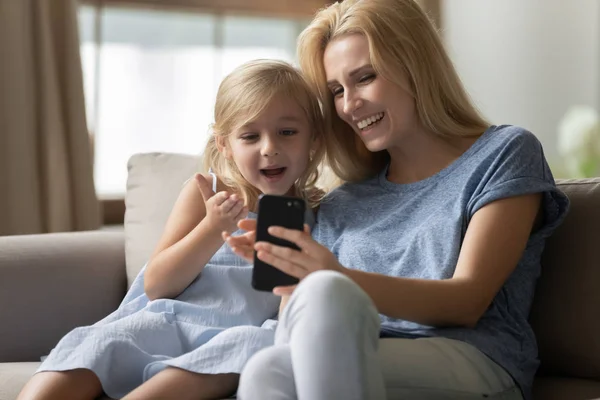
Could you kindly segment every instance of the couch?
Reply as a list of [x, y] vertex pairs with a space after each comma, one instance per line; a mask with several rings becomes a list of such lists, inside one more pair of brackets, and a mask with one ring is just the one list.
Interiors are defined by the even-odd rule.
[[[133, 155], [128, 164], [125, 223], [122, 231], [103, 231], [0, 237], [0, 400], [13, 400], [36, 368], [42, 355], [46, 355], [65, 333], [77, 326], [90, 324], [104, 317], [117, 308], [128, 287], [153, 249], [182, 184], [197, 170], [198, 157], [163, 153]], [[534, 387], [534, 400], [586, 400], [600, 398], [600, 178], [558, 181], [559, 186], [571, 198], [572, 208], [564, 223], [548, 241], [543, 257], [543, 272], [538, 284], [531, 319], [538, 339], [541, 365]]]

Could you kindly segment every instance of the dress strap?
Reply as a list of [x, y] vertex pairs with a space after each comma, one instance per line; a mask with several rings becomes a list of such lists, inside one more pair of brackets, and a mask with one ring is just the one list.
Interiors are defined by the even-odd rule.
[[208, 172], [212, 177], [212, 189], [215, 194], [217, 191], [217, 178], [216, 174], [212, 171], [212, 167], [211, 169], [210, 167]]

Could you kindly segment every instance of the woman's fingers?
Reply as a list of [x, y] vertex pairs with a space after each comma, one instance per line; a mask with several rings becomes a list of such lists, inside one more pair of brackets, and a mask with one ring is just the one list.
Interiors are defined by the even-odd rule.
[[[305, 277], [308, 273], [307, 269], [301, 264], [296, 262], [297, 257], [292, 257], [290, 252], [284, 251], [292, 249], [282, 248], [276, 246], [268, 245], [272, 248], [268, 250], [257, 249], [257, 257], [261, 260], [286, 273], [291, 276], [301, 279]], [[285, 249], [282, 251], [276, 251], [279, 255], [273, 254], [273, 248]], [[294, 252], [307, 258], [305, 254], [292, 250]]]
[[322, 246], [312, 239], [308, 231], [309, 230], [308, 225], [304, 225], [305, 232], [293, 229], [289, 229], [277, 226], [273, 226], [269, 227], [268, 232], [272, 235], [279, 238], [284, 239], [295, 244], [303, 251], [310, 254], [316, 254]]

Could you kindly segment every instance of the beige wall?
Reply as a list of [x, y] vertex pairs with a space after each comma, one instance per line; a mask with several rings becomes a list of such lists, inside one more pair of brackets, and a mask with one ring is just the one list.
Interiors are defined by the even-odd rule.
[[585, 104], [599, 108], [600, 74], [600, 2], [596, 0], [442, 0], [442, 10], [445, 41], [468, 89], [482, 110], [493, 123], [509, 123], [521, 125], [533, 131], [541, 140], [552, 163], [556, 163], [556, 133], [558, 121], [571, 104]]

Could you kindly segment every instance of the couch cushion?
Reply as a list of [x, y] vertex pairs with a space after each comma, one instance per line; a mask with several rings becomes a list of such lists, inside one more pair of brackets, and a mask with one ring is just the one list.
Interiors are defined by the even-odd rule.
[[538, 340], [541, 364], [541, 372], [582, 378], [595, 378], [600, 380], [600, 190], [600, 178], [580, 180], [566, 180], [558, 182], [558, 187], [567, 194], [571, 201], [571, 208], [564, 222], [547, 241], [542, 260], [542, 273], [537, 288], [531, 315], [531, 321]]
[[550, 377], [539, 377], [535, 379], [533, 389], [533, 400], [591, 400], [600, 398], [600, 382], [588, 380], [572, 378]]
[[19, 362], [17, 363], [0, 363], [0, 400], [12, 400], [16, 399], [18, 394], [36, 370], [40, 363], [38, 362]]
[[182, 188], [183, 183], [199, 170], [200, 160], [199, 156], [167, 153], [146, 153], [133, 155], [128, 161], [128, 175], [126, 197], [126, 210], [124, 222], [126, 260], [127, 269], [128, 285], [130, 285], [148, 259], [161, 235], [170, 212]]
[[[16, 363], [0, 363], [0, 400], [15, 400], [18, 394], [37, 369], [40, 363], [38, 362], [20, 362]], [[105, 396], [101, 396], [98, 400], [109, 400], [111, 399]]]

